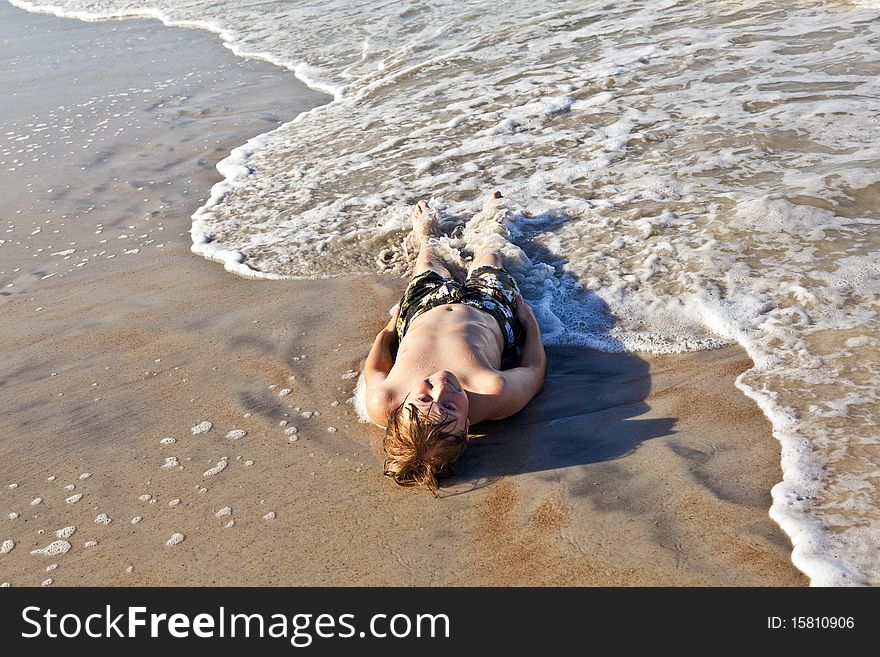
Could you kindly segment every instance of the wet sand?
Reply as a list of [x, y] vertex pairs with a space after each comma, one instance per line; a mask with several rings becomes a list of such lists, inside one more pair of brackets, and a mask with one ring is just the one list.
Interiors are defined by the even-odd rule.
[[[10, 51], [38, 56], [39, 44], [106, 43], [115, 66], [90, 77], [89, 51], [61, 57], [67, 70], [49, 87], [36, 81], [35, 61], [24, 61], [0, 84], [21, 115], [20, 124], [2, 130], [20, 135], [26, 123], [55, 110], [100, 99], [69, 115], [73, 145], [45, 140], [45, 151], [3, 155], [5, 208], [0, 263], [0, 391], [0, 541], [13, 540], [16, 547], [0, 557], [0, 581], [16, 586], [62, 585], [805, 585], [807, 579], [790, 564], [790, 541], [767, 515], [771, 487], [780, 480], [779, 449], [766, 418], [732, 383], [750, 362], [738, 347], [678, 356], [612, 355], [565, 347], [549, 348], [549, 377], [539, 397], [515, 419], [485, 425], [438, 500], [425, 491], [400, 488], [381, 476], [381, 464], [372, 451], [380, 434], [360, 422], [350, 400], [371, 340], [406, 281], [380, 276], [316, 281], [258, 281], [236, 278], [190, 252], [189, 217], [219, 178], [213, 167], [232, 147], [326, 100], [266, 63], [238, 61], [213, 35], [141, 21], [90, 24], [33, 15], [0, 4], [0, 23]], [[124, 88], [151, 89], [144, 104], [119, 117], [125, 130], [76, 132], [79, 121], [112, 119], [108, 80]], [[56, 556], [30, 555], [72, 525], [69, 552]], [[157, 81], [185, 79], [191, 73], [193, 87], [158, 89]], [[190, 430], [206, 419], [214, 425], [204, 434]], [[226, 437], [233, 428], [248, 432], [239, 439]], [[178, 531], [185, 540], [166, 545]], [[30, 155], [25, 167], [10, 164]]]

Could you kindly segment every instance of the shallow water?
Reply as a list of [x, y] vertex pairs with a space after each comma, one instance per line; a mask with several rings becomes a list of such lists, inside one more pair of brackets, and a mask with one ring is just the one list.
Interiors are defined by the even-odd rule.
[[[793, 562], [819, 584], [880, 584], [877, 544], [880, 525], [878, 422], [878, 222], [880, 218], [880, 150], [875, 137], [880, 115], [880, 8], [874, 2], [582, 2], [575, 8], [540, 2], [468, 3], [441, 2], [376, 5], [363, 2], [267, 3], [149, 0], [152, 13], [170, 24], [198, 24], [216, 31], [239, 54], [263, 57], [292, 69], [312, 87], [332, 93], [332, 101], [241, 148], [219, 168], [228, 178], [193, 220], [194, 251], [225, 262], [230, 271], [256, 277], [341, 275], [350, 272], [407, 271], [412, 255], [405, 247], [409, 208], [419, 197], [433, 197], [449, 255], [466, 257], [476, 242], [495, 243], [506, 249], [551, 342], [587, 345], [606, 350], [685, 351], [738, 341], [756, 363], [737, 383], [769, 416], [782, 446], [784, 481], [774, 488], [771, 515], [793, 537]], [[143, 12], [126, 0], [58, 0], [56, 9], [81, 18]], [[502, 189], [509, 209], [480, 212], [488, 191]]]

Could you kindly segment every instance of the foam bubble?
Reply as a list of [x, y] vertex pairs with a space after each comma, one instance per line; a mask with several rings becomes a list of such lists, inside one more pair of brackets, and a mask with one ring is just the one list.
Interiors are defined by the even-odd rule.
[[8, 540], [4, 540], [0, 546], [0, 554], [7, 554], [13, 550], [15, 546], [15, 542], [9, 538]]
[[12, 520], [13, 520], [18, 518], [20, 514], [17, 512], [11, 512], [8, 514], [8, 518]]
[[195, 435], [202, 434], [210, 431], [213, 425], [210, 421], [203, 421], [198, 424], [192, 427], [191, 430], [192, 434]]
[[216, 510], [215, 516], [219, 518], [220, 517], [226, 516], [231, 514], [231, 508], [227, 506], [222, 508], [217, 511]]
[[65, 502], [69, 504], [73, 504], [77, 503], [82, 497], [83, 495], [82, 493], [78, 493], [73, 495], [66, 498]]
[[166, 457], [164, 465], [159, 466], [163, 469], [168, 469], [172, 468], [181, 467], [177, 457], [172, 456], [170, 457]]
[[173, 533], [166, 543], [167, 545], [172, 546], [176, 545], [180, 543], [185, 539], [185, 535], [182, 533]]
[[94, 540], [89, 540], [84, 542], [84, 546], [85, 548], [89, 548], [94, 547], [98, 545], [98, 541]]
[[170, 445], [176, 443], [176, 439], [172, 437], [166, 437], [160, 440], [160, 444], [166, 445]]
[[270, 511], [264, 515], [263, 518], [265, 520], [273, 520], [276, 518], [276, 514], [274, 511]]
[[247, 432], [241, 429], [235, 429], [230, 431], [226, 434], [226, 438], [232, 440], [237, 440], [246, 436]]
[[216, 465], [203, 473], [203, 476], [208, 477], [216, 475], [225, 470], [228, 465], [228, 461], [224, 459], [219, 461]]
[[41, 583], [41, 586], [46, 587], [52, 585], [54, 581], [52, 578], [48, 578]]
[[168, 504], [169, 507], [174, 507], [180, 504], [181, 502], [180, 498], [176, 498], [169, 501]]
[[56, 537], [62, 539], [68, 539], [74, 534], [76, 530], [76, 526], [67, 526], [54, 532]]
[[65, 540], [56, 540], [45, 547], [40, 549], [32, 550], [29, 554], [40, 556], [54, 556], [67, 553], [71, 549], [71, 544]]
[[140, 523], [143, 518], [142, 516], [136, 516], [131, 519], [130, 524], [134, 525]]
[[31, 502], [31, 506], [36, 506], [42, 504], [44, 500], [40, 497], [36, 497], [38, 498], [34, 498]]
[[109, 525], [113, 520], [104, 513], [100, 513], [95, 519], [95, 523], [103, 525]]

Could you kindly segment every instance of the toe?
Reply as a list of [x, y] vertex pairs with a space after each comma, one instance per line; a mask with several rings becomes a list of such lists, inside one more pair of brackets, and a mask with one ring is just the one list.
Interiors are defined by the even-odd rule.
[[493, 198], [497, 199], [503, 197], [501, 192], [499, 191], [495, 191], [493, 194]]

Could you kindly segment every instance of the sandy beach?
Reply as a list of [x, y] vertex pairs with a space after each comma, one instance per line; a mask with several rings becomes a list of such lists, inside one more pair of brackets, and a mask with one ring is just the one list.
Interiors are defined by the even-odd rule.
[[[23, 12], [1, 3], [2, 35], [23, 60], [0, 86], [12, 109], [3, 132], [16, 132], [55, 113], [70, 120], [72, 149], [59, 137], [40, 153], [3, 154], [4, 235], [0, 251], [0, 334], [3, 346], [0, 373], [0, 540], [15, 543], [0, 559], [0, 581], [15, 586], [70, 586], [355, 585], [804, 586], [810, 581], [790, 563], [791, 541], [769, 517], [770, 489], [782, 479], [779, 445], [765, 416], [733, 383], [752, 363], [739, 346], [679, 355], [607, 354], [576, 347], [550, 347], [546, 387], [519, 416], [484, 426], [437, 500], [425, 491], [399, 488], [383, 476], [375, 446], [380, 430], [360, 422], [351, 401], [364, 357], [407, 281], [381, 275], [317, 280], [263, 281], [239, 278], [190, 252], [190, 217], [220, 178], [213, 166], [233, 148], [328, 99], [268, 63], [237, 58], [210, 32], [166, 28], [155, 21], [85, 23]], [[37, 44], [101, 44], [51, 62]], [[60, 539], [70, 544], [64, 554], [31, 554]], [[152, 89], [135, 108], [130, 89]], [[113, 66], [94, 77], [94, 57]], [[115, 114], [125, 130], [110, 134]], [[413, 190], [413, 203], [434, 190]], [[36, 71], [41, 62], [55, 77]], [[210, 430], [192, 431], [207, 420]]]

